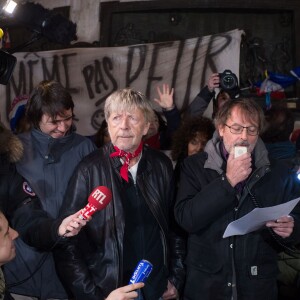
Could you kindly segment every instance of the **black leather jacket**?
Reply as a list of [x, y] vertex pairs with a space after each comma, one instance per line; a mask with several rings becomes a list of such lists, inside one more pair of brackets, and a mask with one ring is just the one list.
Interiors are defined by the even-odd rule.
[[[103, 299], [113, 290], [120, 286], [122, 281], [124, 218], [124, 211], [122, 205], [122, 180], [119, 173], [121, 162], [119, 158], [110, 158], [109, 154], [113, 151], [113, 146], [109, 144], [87, 156], [79, 165], [69, 185], [61, 212], [61, 216], [70, 215], [86, 205], [88, 196], [94, 188], [101, 185], [110, 188], [113, 196], [112, 200], [104, 210], [96, 213], [88, 224], [77, 237], [69, 239], [54, 252], [58, 271], [64, 283], [72, 292], [77, 299]], [[164, 253], [164, 263], [169, 272], [169, 279], [179, 291], [182, 287], [185, 275], [183, 265], [185, 250], [185, 241], [171, 229], [173, 223], [173, 170], [171, 162], [163, 153], [144, 146], [142, 157], [139, 163], [136, 182], [150, 210], [159, 224], [161, 231], [161, 237]]]

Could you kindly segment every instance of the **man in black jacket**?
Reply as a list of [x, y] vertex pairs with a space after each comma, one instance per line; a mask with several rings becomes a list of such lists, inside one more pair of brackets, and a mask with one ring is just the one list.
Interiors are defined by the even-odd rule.
[[23, 185], [24, 181], [22, 177], [18, 173], [16, 169], [15, 163], [20, 160], [23, 154], [23, 146], [20, 140], [9, 130], [0, 122], [0, 209], [9, 221], [10, 222], [14, 211], [20, 204], [28, 198], [30, 198], [33, 196], [28, 194], [27, 189], [23, 190]]
[[299, 206], [288, 216], [283, 216], [275, 220], [270, 220], [258, 230], [242, 235], [231, 236], [223, 238], [224, 231], [229, 223], [243, 216], [251, 211], [256, 207], [267, 207], [277, 205], [291, 200], [300, 196], [300, 186], [294, 173], [280, 161], [270, 164], [266, 148], [258, 135], [263, 129], [264, 117], [261, 109], [255, 101], [250, 99], [239, 99], [226, 102], [218, 113], [215, 120], [216, 131], [212, 139], [207, 144], [204, 152], [188, 157], [183, 163], [180, 184], [175, 207], [175, 216], [178, 222], [189, 234], [186, 264], [187, 268], [187, 277], [184, 294], [184, 299], [205, 300], [256, 300], [277, 299], [277, 291], [276, 280], [278, 272], [277, 261], [277, 251], [279, 247], [291, 248], [293, 244], [300, 242], [300, 215]]
[[112, 200], [105, 209], [95, 214], [93, 218], [81, 232], [77, 238], [65, 243], [55, 254], [57, 268], [61, 278], [77, 299], [103, 299], [115, 288], [127, 284], [138, 262], [143, 258], [153, 263], [153, 270], [140, 294], [138, 299], [152, 300], [165, 299], [176, 299], [183, 284], [184, 276], [183, 262], [184, 252], [184, 240], [174, 231], [175, 225], [173, 218], [173, 170], [171, 161], [162, 153], [143, 145], [142, 138], [147, 132], [153, 116], [153, 111], [147, 99], [139, 92], [129, 89], [123, 89], [115, 92], [108, 97], [105, 103], [105, 117], [108, 124], [108, 129], [111, 139], [111, 143], [88, 155], [78, 166], [77, 170], [71, 179], [61, 211], [62, 216], [70, 214], [85, 206], [86, 200], [93, 189], [99, 185], [108, 187], [112, 192]]

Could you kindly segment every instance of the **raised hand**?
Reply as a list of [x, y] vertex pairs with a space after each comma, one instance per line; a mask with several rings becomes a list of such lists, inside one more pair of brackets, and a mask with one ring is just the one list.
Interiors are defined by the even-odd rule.
[[170, 110], [174, 108], [174, 101], [173, 97], [174, 91], [173, 87], [170, 91], [170, 88], [168, 84], [163, 84], [162, 86], [162, 90], [158, 85], [157, 87], [157, 91], [159, 96], [159, 100], [158, 98], [154, 98], [154, 101], [162, 108], [168, 110]]
[[214, 91], [214, 89], [219, 87], [220, 80], [219, 75], [219, 73], [213, 73], [210, 77], [207, 84], [209, 90], [212, 92]]

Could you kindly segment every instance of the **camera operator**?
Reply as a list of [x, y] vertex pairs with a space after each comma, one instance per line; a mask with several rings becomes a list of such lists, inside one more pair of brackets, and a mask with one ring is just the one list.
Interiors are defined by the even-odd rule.
[[[231, 99], [238, 97], [239, 93], [238, 79], [237, 79], [236, 75], [229, 70], [226, 70], [222, 73], [214, 73], [210, 76], [207, 84], [200, 92], [191, 103], [188, 108], [187, 113], [189, 116], [193, 116], [202, 115], [207, 108], [212, 98], [213, 100], [213, 108], [212, 119], [214, 117], [220, 107], [226, 102]], [[219, 92], [216, 97], [215, 89], [220, 88]]]

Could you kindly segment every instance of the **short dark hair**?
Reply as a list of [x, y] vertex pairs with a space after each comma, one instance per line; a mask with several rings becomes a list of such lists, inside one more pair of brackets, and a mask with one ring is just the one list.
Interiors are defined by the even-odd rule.
[[179, 127], [176, 131], [173, 136], [172, 143], [171, 156], [173, 160], [177, 160], [184, 157], [188, 156], [188, 144], [198, 135], [200, 135], [202, 139], [207, 141], [211, 139], [215, 130], [214, 124], [213, 124], [212, 120], [206, 117], [202, 116], [195, 116], [197, 117], [192, 117], [184, 119]]
[[43, 115], [48, 114], [54, 120], [58, 114], [64, 117], [64, 110], [74, 109], [74, 103], [70, 94], [59, 82], [55, 81], [42, 81], [34, 89], [31, 94], [27, 104], [26, 111], [26, 115], [28, 120], [34, 128], [39, 128], [39, 124]]

